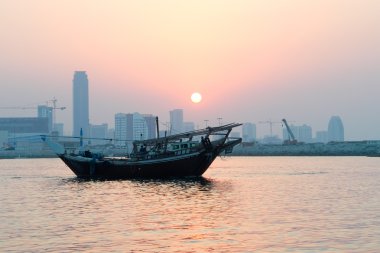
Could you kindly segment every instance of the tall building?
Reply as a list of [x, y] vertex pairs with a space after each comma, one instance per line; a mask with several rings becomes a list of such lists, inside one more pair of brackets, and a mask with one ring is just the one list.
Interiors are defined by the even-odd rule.
[[148, 130], [148, 134], [147, 139], [152, 139], [157, 137], [157, 136], [156, 118], [157, 117], [151, 114], [144, 114], [141, 116], [145, 119], [147, 126]]
[[170, 134], [177, 134], [183, 132], [183, 110], [181, 109], [175, 109], [171, 111], [170, 112]]
[[134, 113], [133, 116], [133, 123], [132, 127], [133, 131], [133, 140], [143, 140], [148, 139], [148, 127], [146, 121], [142, 115], [138, 113]]
[[129, 124], [128, 123], [129, 119], [128, 114], [122, 113], [117, 113], [115, 116], [115, 136], [116, 144], [122, 146], [124, 146], [126, 142], [128, 139], [130, 140], [133, 138], [127, 138], [130, 136], [127, 136], [127, 125], [131, 125]]
[[[298, 126], [290, 125], [289, 127], [293, 134], [296, 140], [299, 142], [311, 143], [312, 141], [312, 127], [305, 124], [301, 125], [303, 126]], [[283, 138], [284, 140], [288, 140], [291, 138], [286, 128], [284, 128], [283, 131]]]
[[47, 118], [48, 120], [48, 127], [50, 133], [52, 131], [54, 126], [53, 125], [53, 108], [45, 105], [40, 105], [37, 107], [38, 113], [38, 118]]
[[255, 140], [256, 138], [256, 125], [252, 123], [244, 123], [242, 126], [242, 134], [243, 142], [251, 142]]
[[298, 127], [298, 138], [297, 140], [301, 142], [310, 143], [312, 142], [312, 127], [304, 124], [304, 125]]
[[134, 140], [144, 140], [150, 138], [155, 138], [156, 134], [155, 135], [156, 130], [155, 125], [155, 117], [152, 115], [142, 115], [138, 113], [128, 114], [124, 113], [119, 113], [115, 115], [115, 140], [118, 145], [123, 146], [130, 142]]
[[328, 126], [328, 141], [344, 141], [344, 127], [341, 118], [338, 116], [332, 116], [329, 121]]
[[85, 71], [75, 71], [73, 81], [73, 136], [80, 136], [81, 128], [85, 137], [89, 137], [89, 101], [88, 80], [87, 75]]

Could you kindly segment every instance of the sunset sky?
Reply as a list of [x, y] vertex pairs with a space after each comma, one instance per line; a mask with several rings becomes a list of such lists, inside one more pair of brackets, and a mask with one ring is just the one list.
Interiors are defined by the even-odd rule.
[[[200, 0], [182, 1], [178, 0], [100, 1], [0, 0], [0, 106], [21, 106], [41, 104], [55, 96], [60, 106], [66, 106], [68, 110], [57, 112], [57, 121], [65, 123], [66, 131], [72, 132], [72, 81], [74, 70], [88, 71], [90, 93], [90, 122], [94, 124], [108, 123], [113, 127], [114, 114], [120, 112], [135, 112], [156, 114], [164, 122], [169, 120], [169, 110], [183, 108], [185, 121], [193, 121], [203, 128], [205, 119], [209, 120], [209, 125], [217, 125], [217, 117], [222, 117], [224, 122], [250, 122], [257, 123], [258, 135], [269, 134], [268, 126], [257, 122], [269, 120], [278, 121], [285, 118], [297, 125], [306, 124], [312, 126], [313, 131], [326, 130], [329, 118], [334, 115], [339, 115], [344, 123], [346, 140], [380, 139], [380, 0], [323, 0], [317, 1], [293, 0]], [[35, 116], [34, 110], [2, 110], [0, 116]], [[198, 104], [191, 103], [190, 96], [195, 91], [202, 93], [203, 101]], [[282, 129], [279, 124], [274, 131]]]

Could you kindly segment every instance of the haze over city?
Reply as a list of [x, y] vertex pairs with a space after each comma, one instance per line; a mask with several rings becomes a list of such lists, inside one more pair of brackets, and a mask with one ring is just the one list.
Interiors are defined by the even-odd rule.
[[[346, 140], [380, 139], [380, 113], [378, 103], [380, 91], [380, 19], [378, 15], [380, 1], [360, 1], [347, 0], [315, 1], [129, 1], [96, 2], [92, 1], [13, 1], [3, 0], [0, 5], [0, 28], [2, 32], [0, 43], [0, 106], [24, 106], [42, 104], [54, 97], [68, 109], [57, 112], [57, 122], [64, 122], [66, 131], [72, 127], [72, 82], [74, 70], [83, 70], [88, 73], [90, 98], [90, 122], [94, 124], [107, 123], [112, 127], [115, 113], [122, 112], [151, 113], [160, 117], [161, 121], [168, 121], [170, 109], [183, 108], [185, 120], [201, 124], [207, 119], [210, 125], [216, 125], [220, 116], [224, 122], [256, 122], [269, 120], [280, 121], [283, 117], [298, 124], [307, 124], [313, 127], [313, 131], [326, 130], [330, 116], [339, 115], [344, 123]], [[1, 117], [12, 116], [35, 116], [35, 111], [19, 110], [0, 110]], [[202, 94], [202, 102], [195, 104], [189, 98], [194, 91]], [[258, 126], [264, 134], [268, 134], [268, 126]]]

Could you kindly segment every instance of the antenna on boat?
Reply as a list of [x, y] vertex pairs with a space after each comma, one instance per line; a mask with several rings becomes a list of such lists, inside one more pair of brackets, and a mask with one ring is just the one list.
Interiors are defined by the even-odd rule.
[[159, 133], [159, 121], [157, 116], [156, 118], [156, 122], [157, 134], [157, 138], [160, 138]]

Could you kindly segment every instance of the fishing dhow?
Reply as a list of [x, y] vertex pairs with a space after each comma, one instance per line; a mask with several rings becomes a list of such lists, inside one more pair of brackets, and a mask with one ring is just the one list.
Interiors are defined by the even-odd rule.
[[203, 129], [172, 135], [145, 140], [138, 140], [134, 141], [132, 150], [128, 156], [121, 157], [107, 156], [101, 153], [88, 150], [83, 150], [79, 152], [75, 152], [67, 149], [61, 144], [48, 136], [42, 136], [43, 140], [51, 147], [58, 156], [75, 174], [78, 178], [99, 178], [112, 179], [135, 178], [159, 178], [182, 177], [200, 177], [209, 167], [218, 155], [231, 153], [234, 146], [241, 144], [242, 138], [234, 138], [229, 136], [233, 128], [242, 125], [238, 123], [232, 123], [230, 124], [214, 127], [207, 127]]

